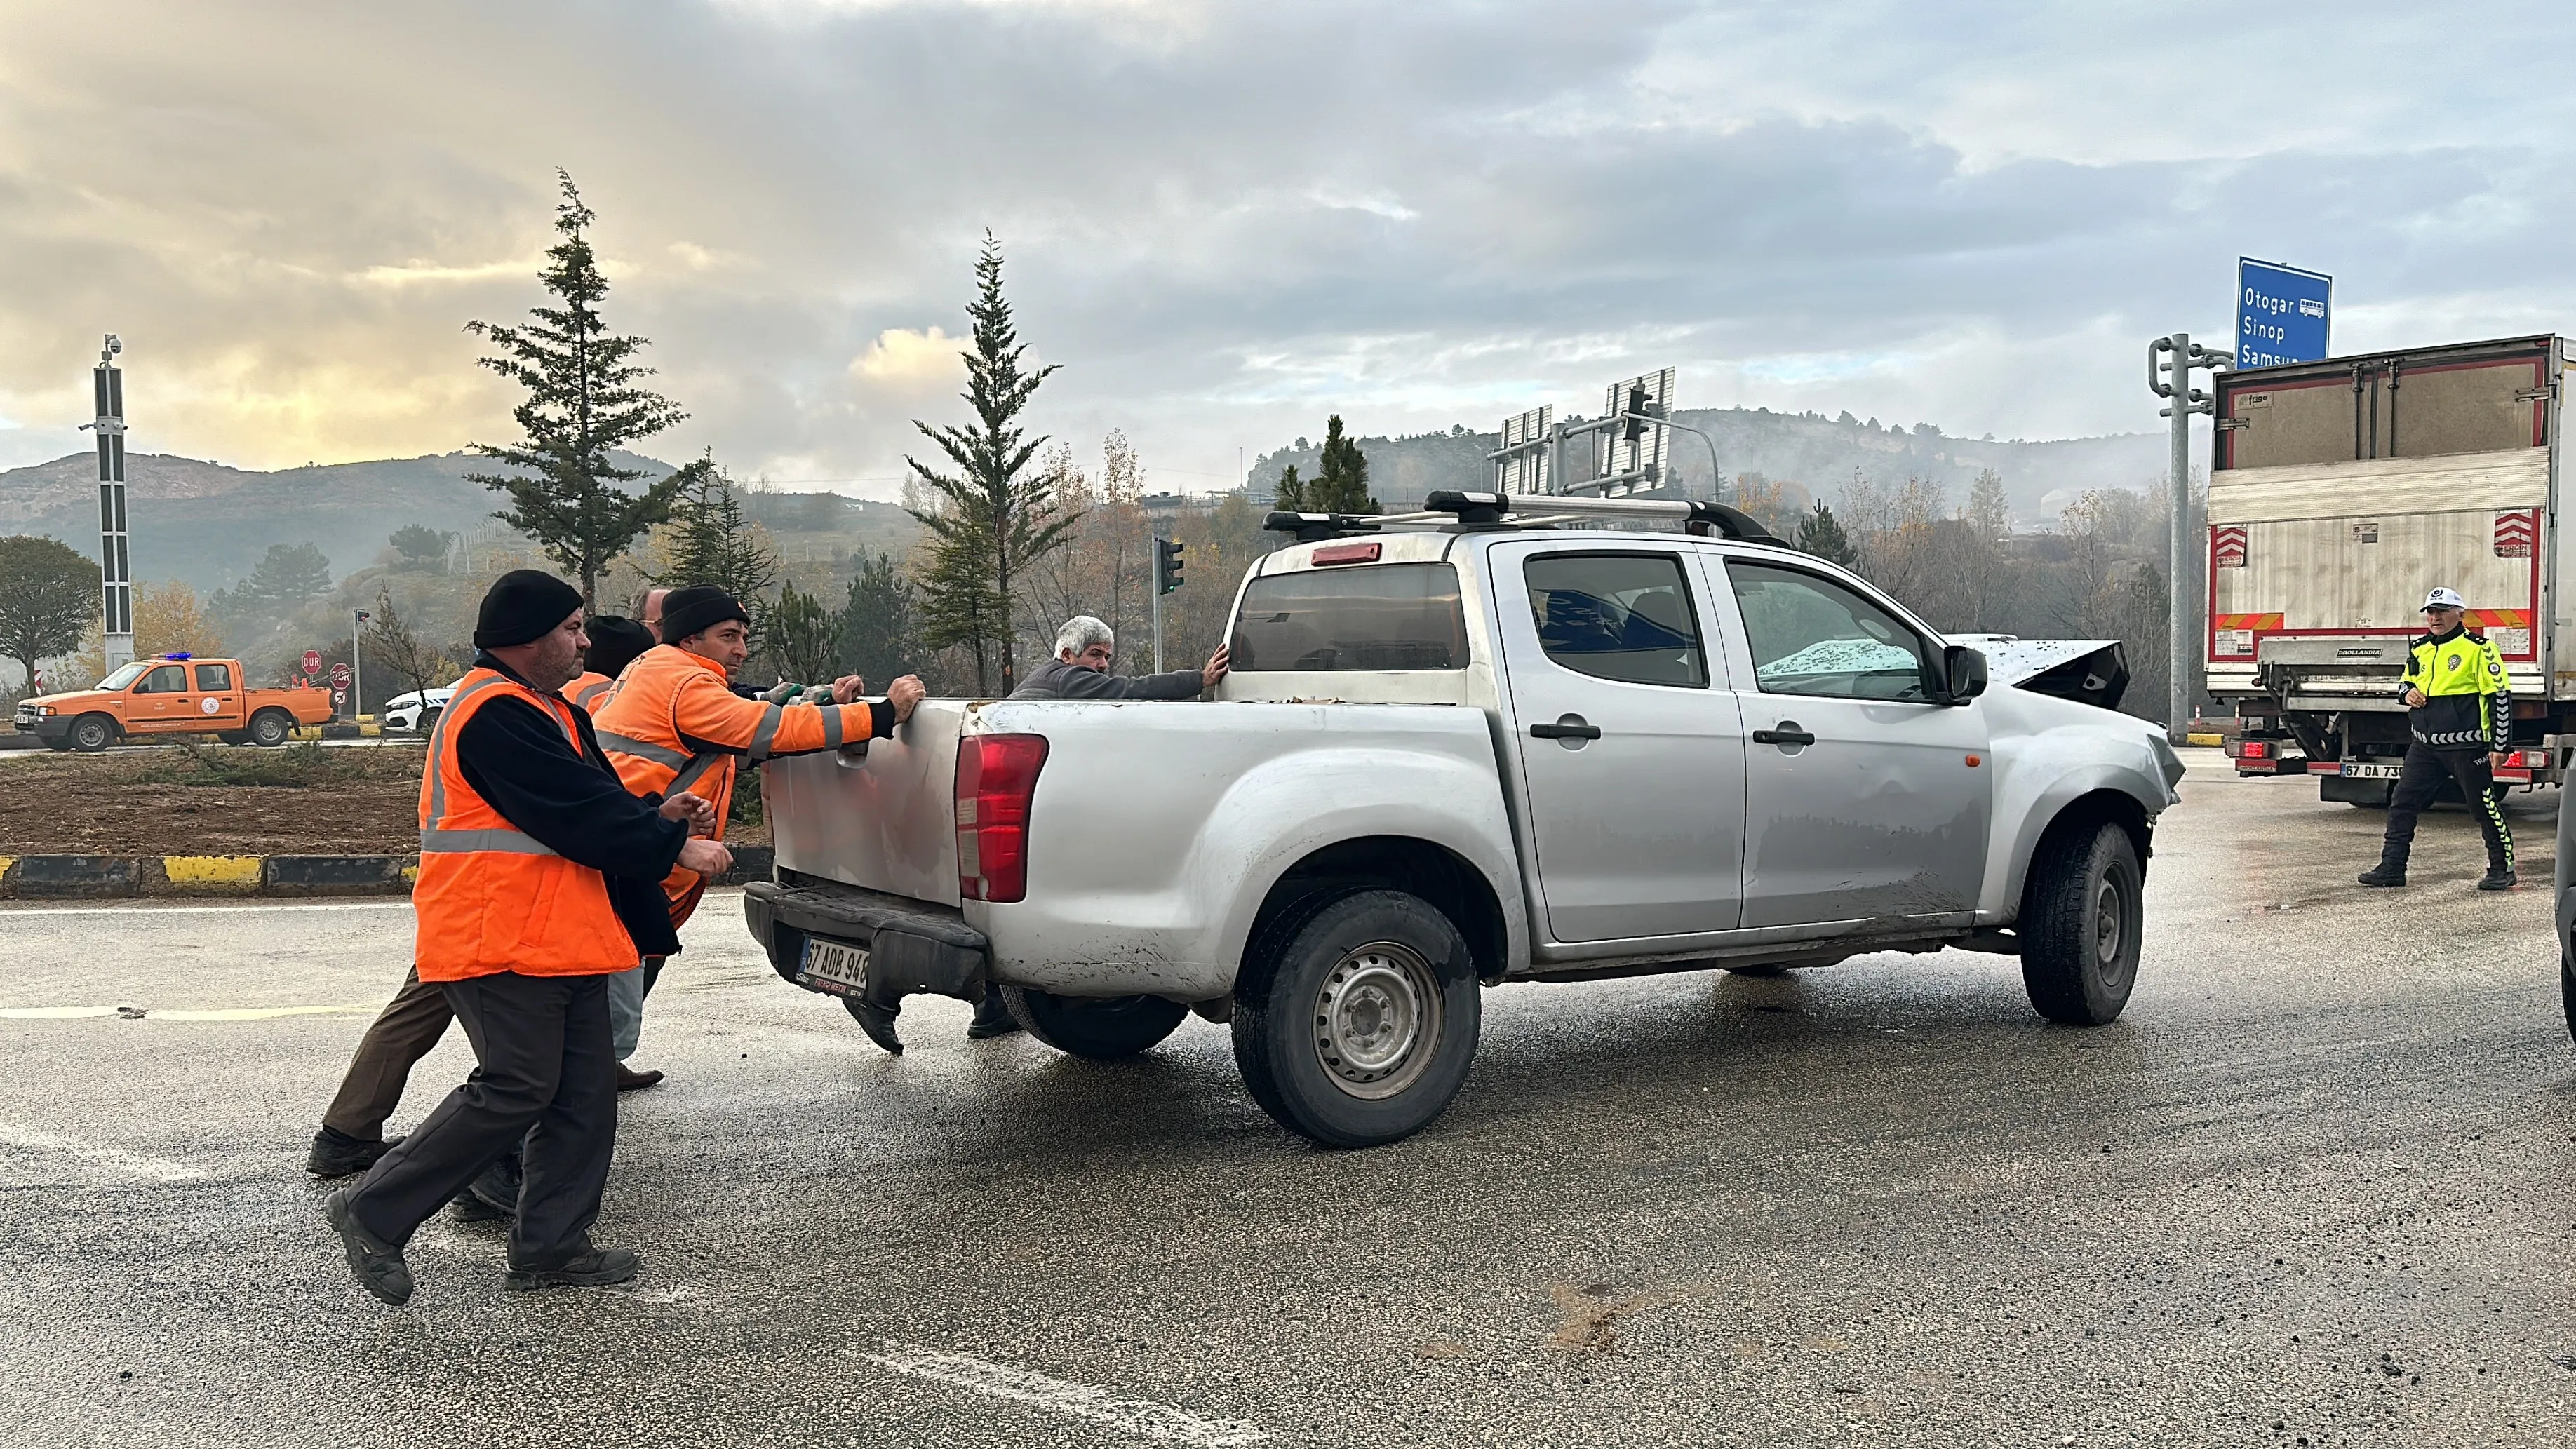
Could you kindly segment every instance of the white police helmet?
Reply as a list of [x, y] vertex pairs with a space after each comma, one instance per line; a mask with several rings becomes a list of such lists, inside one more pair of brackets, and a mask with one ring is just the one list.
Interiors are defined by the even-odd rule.
[[2466, 609], [2466, 600], [2459, 592], [2446, 586], [2437, 586], [2430, 590], [2421, 609], [2427, 612], [2436, 609]]

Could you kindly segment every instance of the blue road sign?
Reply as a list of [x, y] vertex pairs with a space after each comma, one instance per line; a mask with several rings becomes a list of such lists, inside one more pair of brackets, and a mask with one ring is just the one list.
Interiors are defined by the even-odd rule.
[[2240, 256], [2236, 337], [2234, 345], [2237, 367], [2244, 368], [2322, 360], [2329, 356], [2332, 277]]

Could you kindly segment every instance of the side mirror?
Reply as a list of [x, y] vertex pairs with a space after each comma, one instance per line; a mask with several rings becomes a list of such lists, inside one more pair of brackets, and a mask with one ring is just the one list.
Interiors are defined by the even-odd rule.
[[1948, 645], [1943, 651], [1944, 704], [1963, 705], [1984, 692], [1989, 682], [1987, 661], [1981, 651], [1965, 645]]

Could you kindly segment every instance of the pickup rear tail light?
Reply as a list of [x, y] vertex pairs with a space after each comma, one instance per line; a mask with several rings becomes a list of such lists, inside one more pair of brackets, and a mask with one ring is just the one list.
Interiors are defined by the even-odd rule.
[[957, 864], [962, 899], [1012, 903], [1025, 898], [1027, 882], [1027, 831], [1032, 794], [1049, 749], [1045, 736], [1023, 734], [986, 734], [961, 737], [954, 786]]

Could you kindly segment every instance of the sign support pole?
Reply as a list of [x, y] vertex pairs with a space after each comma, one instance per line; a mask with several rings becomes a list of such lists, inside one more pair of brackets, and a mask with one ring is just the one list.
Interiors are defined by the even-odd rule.
[[105, 666], [110, 672], [133, 660], [135, 654], [133, 629], [125, 461], [125, 424], [123, 415], [121, 370], [112, 361], [122, 349], [118, 336], [107, 334], [94, 374], [95, 428], [98, 469], [101, 545], [101, 600]]
[[1160, 537], [1155, 535], [1157, 554], [1150, 581], [1153, 661], [1153, 672], [1164, 673], [1164, 615], [1162, 570], [1159, 557]]

